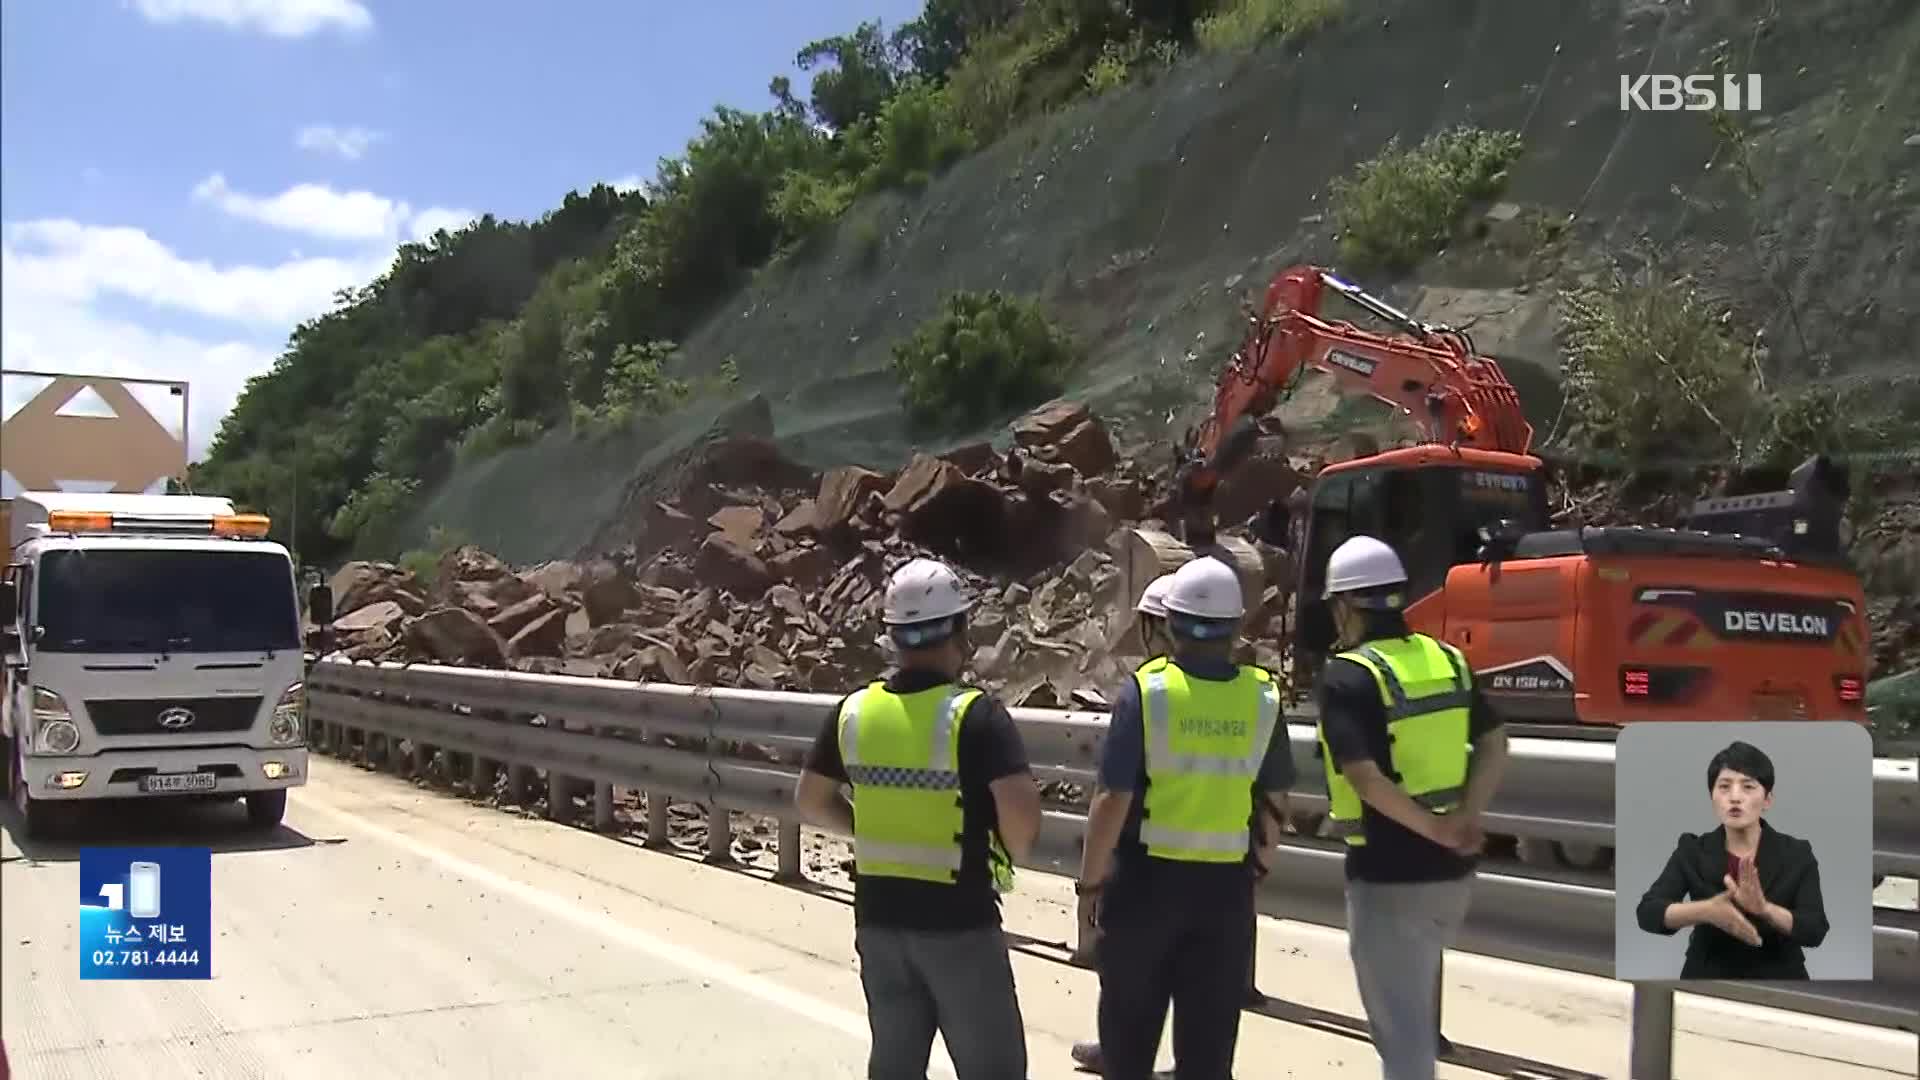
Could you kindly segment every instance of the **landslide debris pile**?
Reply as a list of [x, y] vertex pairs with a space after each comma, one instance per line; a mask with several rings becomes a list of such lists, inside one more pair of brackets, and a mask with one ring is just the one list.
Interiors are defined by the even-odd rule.
[[[428, 581], [390, 562], [350, 562], [333, 576], [335, 647], [351, 659], [426, 662], [629, 680], [827, 692], [847, 691], [887, 665], [880, 614], [886, 575], [913, 555], [934, 554], [955, 563], [980, 601], [973, 618], [973, 678], [1014, 705], [1061, 706], [1083, 691], [1108, 691], [1133, 662], [1126, 524], [1145, 519], [1162, 478], [1119, 453], [1108, 427], [1081, 404], [1056, 400], [1016, 421], [1006, 454], [983, 442], [939, 456], [918, 455], [892, 475], [848, 465], [819, 474], [793, 464], [762, 436], [722, 433], [709, 440], [676, 474], [676, 492], [640, 508], [635, 540], [603, 555], [518, 569], [471, 544], [446, 551]], [[1267, 446], [1220, 493], [1223, 521], [1242, 520], [1300, 483], [1296, 466]], [[1268, 588], [1261, 618], [1277, 617], [1285, 607], [1279, 588]]]

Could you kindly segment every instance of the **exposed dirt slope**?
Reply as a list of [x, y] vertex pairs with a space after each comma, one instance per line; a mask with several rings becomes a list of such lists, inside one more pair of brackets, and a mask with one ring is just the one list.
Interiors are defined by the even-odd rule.
[[[1345, 21], [1301, 48], [1195, 60], [1164, 76], [1029, 124], [913, 196], [885, 195], [858, 204], [816, 254], [771, 268], [687, 341], [682, 364], [707, 371], [732, 358], [745, 393], [764, 397], [729, 425], [771, 439], [806, 467], [899, 467], [917, 447], [941, 452], [996, 432], [929, 433], [908, 428], [887, 363], [890, 348], [956, 287], [1040, 293], [1090, 345], [1094, 359], [1071, 393], [1094, 404], [1128, 443], [1147, 442], [1150, 465], [1207, 401], [1210, 379], [1238, 332], [1240, 305], [1277, 268], [1300, 260], [1335, 262], [1325, 185], [1396, 137], [1407, 143], [1462, 121], [1519, 131], [1526, 141], [1497, 212], [1406, 281], [1367, 283], [1424, 317], [1470, 326], [1482, 348], [1504, 357], [1544, 436], [1555, 430], [1557, 290], [1648, 259], [1701, 278], [1738, 323], [1761, 330], [1768, 379], [1849, 378], [1888, 388], [1887, 409], [1920, 404], [1911, 350], [1920, 333], [1920, 192], [1920, 8], [1907, 0], [1821, 0], [1769, 7], [1731, 0], [1660, 4], [1635, 0], [1355, 0]], [[423, 507], [418, 523], [441, 523], [517, 564], [612, 550], [634, 540], [646, 507], [724, 410], [710, 404], [596, 444], [559, 435], [461, 471]], [[1738, 156], [1703, 113], [1622, 112], [1620, 75], [1707, 72], [1716, 57], [1765, 79], [1764, 112], [1743, 118], [1750, 152]], [[1908, 667], [1917, 648], [1910, 600], [1913, 493], [1890, 491], [1866, 529], [1882, 673]], [[1379, 421], [1379, 412], [1314, 387], [1282, 410], [1290, 430], [1324, 434]], [[1551, 243], [1539, 223], [1572, 220]]]

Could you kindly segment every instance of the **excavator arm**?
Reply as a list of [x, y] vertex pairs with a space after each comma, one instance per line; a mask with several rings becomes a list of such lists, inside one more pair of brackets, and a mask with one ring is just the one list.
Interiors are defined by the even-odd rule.
[[[1309, 367], [1333, 376], [1344, 386], [1396, 407], [1419, 424], [1428, 440], [1447, 445], [1521, 453], [1530, 451], [1533, 434], [1515, 390], [1496, 361], [1479, 355], [1464, 332], [1421, 322], [1327, 270], [1305, 265], [1282, 270], [1269, 285], [1262, 310], [1218, 380], [1213, 410], [1178, 454], [1172, 497], [1187, 532], [1212, 533], [1208, 506], [1217, 483], [1253, 443], [1254, 421], [1272, 410]], [[1320, 316], [1321, 301], [1329, 288], [1394, 326], [1398, 333], [1381, 334]]]

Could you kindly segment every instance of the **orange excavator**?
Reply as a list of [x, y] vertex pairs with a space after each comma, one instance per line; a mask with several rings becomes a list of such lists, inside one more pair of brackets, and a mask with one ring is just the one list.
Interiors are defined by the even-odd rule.
[[[1421, 322], [1322, 268], [1298, 265], [1274, 278], [1246, 339], [1220, 376], [1212, 414], [1187, 436], [1163, 511], [1192, 551], [1213, 543], [1212, 493], [1260, 434], [1255, 424], [1293, 390], [1309, 367], [1396, 408], [1423, 430], [1422, 444], [1365, 454], [1323, 467], [1308, 486], [1303, 529], [1281, 501], [1269, 513], [1270, 530], [1290, 532], [1299, 573], [1292, 650], [1294, 678], [1317, 669], [1333, 645], [1332, 617], [1322, 596], [1326, 560], [1340, 542], [1362, 533], [1386, 540], [1401, 554], [1410, 578], [1409, 621], [1416, 629], [1463, 648], [1494, 705], [1511, 724], [1606, 735], [1635, 720], [1839, 719], [1863, 723], [1869, 640], [1862, 586], [1841, 549], [1839, 524], [1849, 484], [1843, 466], [1817, 456], [1791, 472], [1788, 489], [1700, 499], [1681, 528], [1552, 526], [1544, 462], [1532, 452], [1534, 431], [1505, 372], [1460, 330]], [[1321, 316], [1321, 303], [1330, 290], [1394, 327], [1381, 334]]]

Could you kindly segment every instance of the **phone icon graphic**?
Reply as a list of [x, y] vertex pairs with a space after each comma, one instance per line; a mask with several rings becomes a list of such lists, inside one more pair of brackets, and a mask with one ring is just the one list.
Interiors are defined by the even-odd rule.
[[161, 907], [161, 867], [157, 862], [135, 861], [130, 864], [129, 883], [129, 913], [134, 918], [148, 919], [159, 917]]

